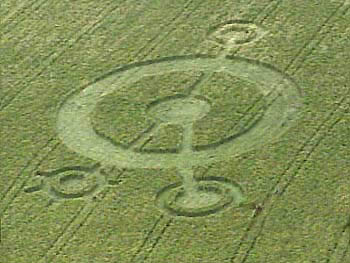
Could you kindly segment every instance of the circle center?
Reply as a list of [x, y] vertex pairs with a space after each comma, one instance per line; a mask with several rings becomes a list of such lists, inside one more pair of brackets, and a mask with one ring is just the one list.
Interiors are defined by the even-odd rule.
[[212, 206], [220, 201], [221, 197], [219, 194], [214, 192], [196, 191], [197, 192], [189, 193], [179, 196], [175, 201], [179, 204], [177, 205], [187, 208], [200, 208], [208, 206]]
[[192, 123], [197, 120], [204, 117], [208, 113], [210, 109], [210, 105], [206, 101], [194, 98], [175, 98], [175, 99], [164, 101], [157, 103], [150, 108], [150, 114], [158, 119], [162, 121], [168, 122], [176, 124], [183, 124], [181, 125]]

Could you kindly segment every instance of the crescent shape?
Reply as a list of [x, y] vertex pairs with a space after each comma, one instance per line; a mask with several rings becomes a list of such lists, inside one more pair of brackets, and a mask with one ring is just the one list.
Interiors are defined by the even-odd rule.
[[[80, 154], [105, 164], [116, 165], [127, 168], [176, 167], [181, 166], [186, 159], [187, 164], [196, 165], [216, 161], [229, 156], [237, 155], [269, 142], [281, 136], [290, 126], [297, 113], [297, 109], [300, 104], [300, 99], [298, 87], [288, 76], [269, 65], [253, 60], [237, 57], [213, 57], [205, 55], [171, 57], [129, 65], [111, 72], [100, 78], [86, 87], [71, 95], [64, 101], [59, 110], [57, 118], [57, 131], [60, 138], [68, 147]], [[266, 111], [262, 119], [251, 129], [235, 138], [215, 147], [191, 153], [176, 154], [172, 153], [141, 153], [126, 149], [121, 149], [96, 134], [90, 120], [90, 115], [94, 110], [99, 101], [105, 96], [122, 86], [129, 85], [148, 75], [159, 75], [176, 71], [180, 71], [196, 70], [204, 72], [223, 72], [249, 80], [257, 83], [261, 93], [273, 101]]]

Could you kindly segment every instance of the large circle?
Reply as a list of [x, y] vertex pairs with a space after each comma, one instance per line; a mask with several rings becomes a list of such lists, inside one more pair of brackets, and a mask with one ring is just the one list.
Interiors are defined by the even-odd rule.
[[[288, 124], [295, 114], [300, 99], [297, 85], [287, 76], [269, 65], [257, 61], [236, 57], [212, 57], [204, 55], [193, 56], [173, 57], [130, 65], [112, 72], [78, 92], [69, 97], [63, 104], [59, 110], [57, 127], [58, 135], [68, 147], [85, 156], [106, 164], [118, 165], [122, 167], [180, 167], [184, 165], [197, 165], [214, 161], [245, 152], [277, 138], [289, 128]], [[271, 102], [262, 119], [255, 126], [239, 136], [227, 141], [223, 144], [201, 151], [184, 152], [179, 154], [167, 153], [160, 154], [154, 153], [142, 153], [127, 149], [118, 148], [112, 143], [96, 134], [90, 120], [90, 115], [94, 110], [99, 101], [105, 96], [124, 85], [129, 85], [148, 75], [159, 75], [176, 71], [180, 71], [197, 70], [205, 73], [222, 72], [245, 79], [256, 82], [261, 92]]]

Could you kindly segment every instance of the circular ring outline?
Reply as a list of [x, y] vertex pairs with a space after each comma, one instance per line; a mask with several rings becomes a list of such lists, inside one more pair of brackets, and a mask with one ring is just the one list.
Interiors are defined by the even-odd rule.
[[[161, 209], [165, 211], [170, 215], [175, 216], [192, 217], [196, 217], [207, 216], [221, 211], [225, 209], [230, 206], [239, 207], [246, 200], [243, 196], [243, 192], [240, 186], [236, 183], [224, 177], [210, 176], [197, 179], [198, 186], [203, 189], [207, 188], [206, 184], [214, 183], [213, 185], [209, 185], [209, 188], [216, 189], [220, 191], [223, 196], [218, 202], [209, 206], [200, 208], [188, 209], [175, 206], [172, 204], [172, 200], [168, 200], [169, 194], [176, 199], [179, 194], [183, 193], [183, 187], [181, 182], [174, 183], [167, 186], [162, 189], [157, 193], [156, 200], [156, 205]], [[180, 192], [170, 193], [175, 190], [176, 190], [177, 187]], [[166, 201], [165, 199], [161, 197], [165, 197]]]
[[78, 173], [71, 175], [73, 174], [61, 174], [57, 177], [54, 179], [53, 184], [50, 185], [50, 189], [54, 194], [57, 197], [68, 199], [80, 198], [92, 193], [96, 191], [99, 186], [98, 179], [97, 175], [96, 177], [95, 175], [96, 181], [95, 183], [94, 181], [92, 185], [89, 181], [89, 187], [88, 185], [87, 189], [82, 190], [78, 190], [74, 193], [66, 193], [62, 186], [62, 179], [69, 176], [78, 176], [80, 175], [84, 177], [84, 178], [80, 180], [88, 180], [87, 176], [94, 176], [92, 175], [85, 175], [85, 173], [82, 173], [78, 172]]
[[[57, 120], [57, 131], [59, 136], [68, 147], [83, 155], [106, 164], [116, 164], [125, 167], [177, 167], [181, 166], [182, 160], [191, 160], [192, 165], [215, 161], [225, 156], [239, 154], [250, 150], [257, 145], [264, 143], [282, 134], [286, 129], [288, 125], [284, 125], [290, 118], [291, 112], [295, 112], [296, 106], [300, 103], [299, 98], [300, 93], [297, 84], [287, 76], [270, 65], [254, 60], [238, 57], [216, 57], [205, 55], [170, 57], [128, 65], [122, 68], [110, 72], [94, 81], [79, 92], [70, 96], [60, 107]], [[234, 140], [204, 152], [196, 152], [179, 155], [165, 153], [161, 155], [153, 153], [137, 153], [130, 150], [118, 149], [110, 142], [103, 139], [96, 134], [90, 122], [89, 115], [102, 97], [116, 90], [119, 85], [131, 84], [148, 75], [158, 75], [166, 73], [183, 71], [192, 70], [215, 72], [222, 71], [232, 75], [237, 75], [248, 80], [253, 77], [261, 86], [262, 93], [266, 95], [274, 89], [278, 94], [277, 102], [281, 108], [271, 106], [265, 115], [272, 116], [271, 127], [265, 123], [260, 127], [264, 133], [258, 133], [251, 131]], [[241, 139], [248, 135], [252, 137], [251, 143]], [[239, 145], [240, 149], [232, 150], [233, 146]], [[265, 116], [261, 122], [264, 122]]]

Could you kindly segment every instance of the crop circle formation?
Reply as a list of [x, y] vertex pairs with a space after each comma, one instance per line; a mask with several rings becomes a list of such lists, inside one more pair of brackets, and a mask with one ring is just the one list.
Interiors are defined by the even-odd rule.
[[[298, 103], [298, 91], [296, 85], [286, 76], [270, 66], [251, 60], [236, 57], [232, 58], [219, 58], [204, 56], [185, 56], [174, 58], [161, 59], [150, 63], [143, 63], [126, 67], [111, 74], [70, 97], [62, 106], [58, 115], [58, 134], [68, 147], [83, 155], [105, 164], [118, 165], [122, 167], [176, 167], [181, 166], [182, 160], [186, 159], [193, 165], [198, 165], [244, 152], [278, 137], [288, 128], [288, 122], [295, 111], [295, 107]], [[201, 147], [200, 145], [192, 151], [179, 154], [165, 153], [161, 155], [137, 152], [130, 149], [120, 148], [96, 133], [91, 123], [90, 117], [98, 104], [104, 97], [125, 85], [131, 85], [146, 76], [167, 74], [171, 72], [192, 71], [194, 70], [209, 74], [213, 72], [219, 72], [234, 76], [254, 83], [269, 105], [268, 97], [273, 101], [264, 111], [263, 115], [256, 121], [252, 127], [231, 138], [226, 138], [224, 142], [219, 142], [209, 147]], [[213, 157], [208, 161], [208, 155]]]
[[[156, 205], [170, 215], [190, 217], [205, 216], [216, 213], [229, 206], [236, 206], [244, 201], [243, 192], [239, 185], [221, 177], [194, 179], [193, 167], [222, 159], [239, 154], [276, 139], [286, 131], [299, 103], [298, 88], [290, 78], [269, 65], [256, 61], [238, 57], [230, 57], [224, 54], [217, 57], [203, 55], [166, 58], [130, 65], [112, 72], [71, 96], [61, 106], [58, 116], [58, 134], [67, 146], [79, 153], [95, 160], [104, 165], [115, 165], [126, 168], [176, 167], [184, 182], [172, 184], [162, 189], [156, 196]], [[228, 45], [247, 43], [256, 37], [252, 32], [258, 28], [249, 28], [245, 25], [230, 23], [217, 30], [214, 36], [221, 44]], [[163, 83], [171, 84], [171, 76], [185, 74], [189, 72], [196, 72], [197, 81], [191, 82], [190, 88], [179, 91], [173, 86], [184, 85], [175, 77], [173, 85], [165, 86], [169, 91], [162, 94]], [[159, 141], [173, 139], [171, 146], [163, 148], [143, 150], [145, 145], [153, 140], [153, 134]], [[140, 141], [144, 141], [140, 147], [135, 147]], [[65, 186], [62, 178], [59, 186]], [[131, 134], [136, 131], [136, 135]]]

